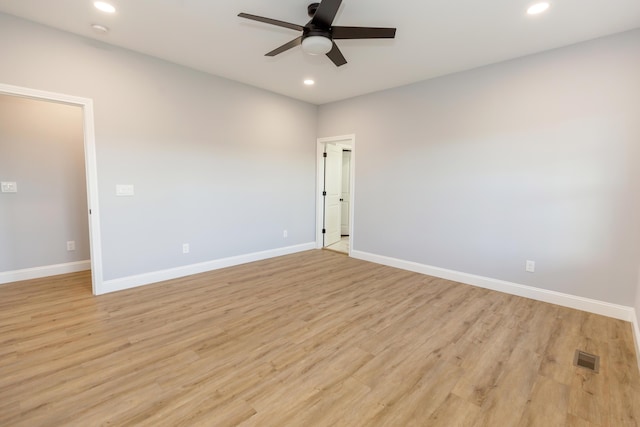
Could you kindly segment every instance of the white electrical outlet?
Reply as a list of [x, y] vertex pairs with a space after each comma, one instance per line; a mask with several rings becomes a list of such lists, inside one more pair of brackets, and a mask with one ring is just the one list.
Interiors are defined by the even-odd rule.
[[287, 238], [288, 236], [288, 232], [289, 231], [285, 230], [283, 232], [283, 238]]
[[76, 249], [75, 241], [66, 241], [67, 251], [75, 251]]
[[525, 270], [528, 272], [535, 272], [535, 261], [527, 260], [526, 263]]
[[190, 251], [190, 247], [188, 243], [186, 243], [182, 245], [182, 250], [183, 254], [188, 254]]

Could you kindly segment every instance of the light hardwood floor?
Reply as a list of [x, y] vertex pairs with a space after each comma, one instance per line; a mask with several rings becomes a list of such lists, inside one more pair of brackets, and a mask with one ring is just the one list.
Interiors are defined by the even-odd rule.
[[349, 253], [349, 236], [341, 236], [341, 239], [337, 242], [331, 245], [325, 247], [325, 249], [347, 254]]
[[[183, 425], [226, 426], [637, 426], [640, 419], [640, 384], [630, 323], [356, 260], [340, 254], [317, 250], [235, 267], [93, 298], [87, 272], [0, 286], [0, 426], [87, 426], [110, 425], [173, 426]], [[601, 355], [600, 374], [571, 365], [576, 348]]]

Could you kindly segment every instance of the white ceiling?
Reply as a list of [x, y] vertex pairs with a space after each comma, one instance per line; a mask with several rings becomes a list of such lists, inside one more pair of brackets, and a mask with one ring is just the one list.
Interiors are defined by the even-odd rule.
[[[273, 58], [264, 57], [265, 53], [298, 36], [295, 31], [237, 18], [239, 11], [304, 25], [308, 20], [306, 9], [311, 0], [110, 0], [118, 11], [113, 15], [107, 15], [93, 8], [93, 0], [0, 0], [0, 11], [87, 37], [157, 57], [216, 75], [242, 82], [316, 104], [321, 104], [448, 74], [640, 27], [640, 0], [551, 0], [553, 6], [544, 14], [533, 17], [526, 15], [526, 9], [534, 0], [410, 0], [394, 2], [387, 0], [344, 0], [335, 20], [335, 25], [398, 27], [395, 40], [341, 40], [337, 42], [349, 63], [339, 68], [335, 67], [328, 58], [305, 55], [298, 47]], [[89, 27], [93, 22], [111, 28], [107, 35], [97, 34]], [[303, 78], [314, 78], [318, 84], [309, 88], [302, 84]]]

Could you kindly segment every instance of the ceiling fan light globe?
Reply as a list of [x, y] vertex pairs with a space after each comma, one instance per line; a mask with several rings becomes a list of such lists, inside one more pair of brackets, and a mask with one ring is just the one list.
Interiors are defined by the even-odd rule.
[[302, 48], [305, 53], [313, 55], [322, 55], [326, 54], [330, 52], [333, 46], [332, 40], [326, 37], [320, 36], [307, 36], [302, 42]]

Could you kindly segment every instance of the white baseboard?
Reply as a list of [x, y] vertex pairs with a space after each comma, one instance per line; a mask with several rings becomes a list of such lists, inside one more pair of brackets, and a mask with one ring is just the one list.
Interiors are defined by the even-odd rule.
[[90, 260], [84, 260], [75, 262], [37, 267], [11, 271], [5, 272], [0, 272], [0, 284], [4, 284], [12, 282], [35, 279], [45, 277], [83, 271], [92, 269]]
[[247, 254], [220, 259], [153, 272], [104, 281], [100, 287], [96, 291], [96, 295], [128, 289], [140, 286], [178, 278], [228, 267], [300, 252], [308, 250], [315, 249], [315, 242], [280, 248]]
[[582, 297], [505, 281], [441, 268], [365, 252], [352, 250], [351, 257], [380, 264], [450, 280], [466, 284], [524, 297], [606, 316], [630, 322], [637, 321], [634, 308]]

